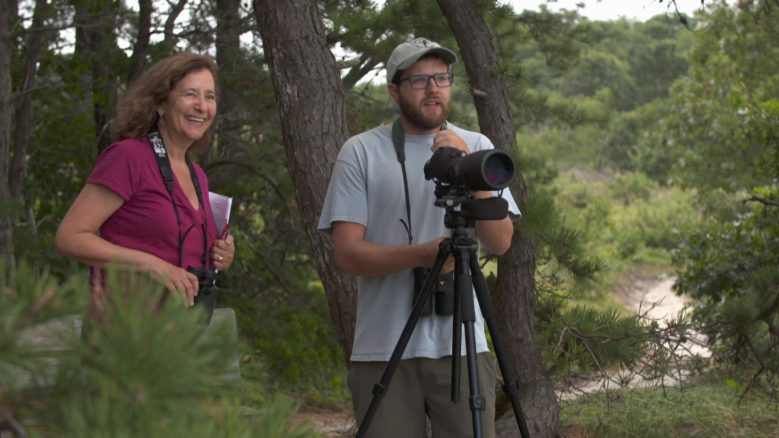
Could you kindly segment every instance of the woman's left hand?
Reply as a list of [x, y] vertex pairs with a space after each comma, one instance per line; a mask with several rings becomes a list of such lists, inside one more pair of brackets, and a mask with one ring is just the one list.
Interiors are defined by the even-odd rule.
[[214, 241], [214, 245], [212, 246], [211, 257], [213, 266], [220, 271], [223, 271], [229, 268], [233, 261], [234, 253], [235, 249], [233, 236], [228, 234], [226, 238]]

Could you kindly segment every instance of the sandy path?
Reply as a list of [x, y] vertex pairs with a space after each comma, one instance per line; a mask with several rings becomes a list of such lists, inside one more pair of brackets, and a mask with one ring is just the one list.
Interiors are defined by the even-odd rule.
[[623, 298], [628, 308], [637, 311], [646, 311], [649, 318], [666, 321], [677, 316], [690, 301], [688, 297], [676, 295], [672, 288], [675, 281], [674, 277], [664, 275], [652, 280], [639, 280], [631, 291]]
[[[668, 275], [662, 275], [654, 279], [637, 281], [635, 285], [623, 299], [627, 307], [638, 312], [644, 312], [648, 318], [660, 321], [662, 325], [669, 320], [677, 319], [679, 315], [691, 301], [690, 297], [677, 295], [673, 288], [676, 278]], [[710, 356], [710, 351], [704, 347], [705, 337], [696, 333], [690, 335], [692, 341], [685, 344], [691, 353], [706, 357]]]

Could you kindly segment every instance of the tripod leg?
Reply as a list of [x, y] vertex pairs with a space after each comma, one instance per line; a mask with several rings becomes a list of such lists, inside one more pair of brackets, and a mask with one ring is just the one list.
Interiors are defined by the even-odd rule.
[[467, 296], [472, 298], [471, 291], [471, 282], [467, 258], [467, 252], [465, 258], [460, 250], [455, 250], [454, 299], [453, 325], [452, 332], [452, 346], [451, 389], [451, 401], [455, 403], [459, 402], [460, 398], [460, 385], [459, 385], [461, 373], [461, 359], [462, 332], [461, 328], [463, 321], [463, 297]]
[[[464, 330], [470, 394], [470, 406], [472, 414], [472, 421], [474, 436], [478, 438], [482, 437], [482, 413], [485, 409], [485, 399], [482, 395], [479, 380], [474, 329], [476, 317], [473, 301], [472, 282], [469, 265], [469, 252], [468, 247], [457, 247], [455, 254], [456, 269], [455, 274], [455, 299], [460, 301], [460, 316]], [[453, 374], [452, 388], [452, 395], [455, 396], [455, 387], [459, 387], [459, 343], [457, 356], [453, 353], [453, 373], [456, 367], [458, 371], [457, 380]], [[454, 333], [459, 335], [461, 329], [457, 326]]]
[[425, 279], [422, 289], [414, 303], [411, 314], [405, 325], [379, 383], [374, 386], [372, 400], [361, 422], [356, 437], [364, 437], [379, 405], [387, 390], [393, 375], [397, 367], [419, 319], [423, 312], [426, 302], [432, 293], [434, 284], [438, 277], [442, 267], [451, 250], [451, 239], [444, 239], [440, 245], [438, 254], [431, 271]]
[[515, 417], [522, 437], [525, 438], [530, 438], [529, 431], [521, 407], [518, 393], [519, 383], [517, 378], [513, 374], [507, 361], [502, 339], [499, 334], [494, 308], [489, 296], [485, 278], [481, 272], [476, 255], [476, 251], [471, 249], [469, 263], [477, 298], [484, 318], [487, 324], [492, 340], [500, 371], [504, 379], [503, 389], [510, 399]]

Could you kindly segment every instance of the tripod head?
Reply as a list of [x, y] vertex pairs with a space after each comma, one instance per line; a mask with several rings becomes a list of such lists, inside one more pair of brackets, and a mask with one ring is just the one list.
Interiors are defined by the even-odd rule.
[[505, 218], [508, 214], [508, 204], [505, 199], [498, 197], [492, 197], [478, 200], [467, 188], [460, 186], [455, 186], [443, 184], [437, 181], [435, 191], [436, 199], [434, 205], [446, 209], [444, 221], [446, 227], [452, 229], [460, 227], [472, 228], [475, 224], [475, 220], [497, 220]]

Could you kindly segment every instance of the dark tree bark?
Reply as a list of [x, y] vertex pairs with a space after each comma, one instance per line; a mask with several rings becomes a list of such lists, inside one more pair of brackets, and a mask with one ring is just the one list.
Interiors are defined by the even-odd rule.
[[[510, 251], [498, 260], [498, 282], [493, 293], [498, 323], [504, 343], [513, 358], [513, 371], [520, 381], [521, 402], [532, 437], [552, 437], [558, 435], [559, 423], [559, 410], [551, 381], [543, 368], [540, 354], [535, 344], [534, 315], [535, 287], [535, 246], [522, 232], [521, 227], [514, 235]], [[495, 144], [497, 148], [513, 155], [517, 148], [514, 122], [511, 115], [508, 95], [500, 64], [487, 25], [471, 0], [437, 0], [450, 25], [460, 48], [463, 63], [466, 69], [476, 108], [481, 131]], [[526, 205], [528, 190], [520, 171], [510, 187], [521, 209]]]
[[288, 169], [294, 184], [297, 202], [302, 212], [304, 226], [312, 247], [320, 277], [324, 284], [337, 337], [344, 347], [346, 357], [350, 357], [356, 314], [356, 285], [353, 279], [342, 276], [335, 270], [331, 240], [316, 230], [331, 171], [339, 149], [348, 136], [348, 131], [344, 105], [343, 89], [336, 63], [326, 43], [315, 0], [254, 0], [254, 10], [261, 34], [265, 54], [271, 73], [279, 109]]
[[17, 19], [17, 3], [4, 0], [0, 0], [0, 255], [8, 268], [13, 268], [15, 263], [12, 227], [12, 200], [8, 183], [9, 160], [11, 149], [11, 135], [13, 108], [12, 83], [12, 69], [13, 43], [11, 31]]
[[34, 8], [32, 25], [27, 36], [27, 42], [23, 56], [24, 60], [16, 109], [14, 136], [14, 144], [9, 181], [10, 195], [18, 202], [22, 201], [24, 179], [27, 173], [27, 153], [30, 135], [30, 121], [32, 110], [32, 101], [37, 71], [37, 65], [47, 34], [43, 29], [46, 18], [50, 15], [50, 6], [47, 0], [37, 0]]
[[[242, 71], [240, 67], [241, 60], [240, 37], [243, 28], [240, 13], [240, 0], [216, 0], [215, 16], [217, 24], [216, 29], [216, 60], [220, 70], [219, 81], [220, 94], [219, 99], [219, 119], [217, 127], [218, 151], [220, 157], [230, 157], [236, 155], [243, 142], [241, 136], [243, 126], [253, 123], [243, 113], [241, 103], [241, 91], [238, 84], [239, 76]], [[214, 187], [218, 188], [219, 183], [227, 180], [221, 172], [222, 177], [213, 178]], [[235, 176], [237, 172], [229, 172]]]
[[166, 19], [164, 26], [164, 41], [165, 45], [171, 47], [175, 46], [175, 40], [174, 27], [176, 21], [188, 2], [188, 0], [179, 0], [171, 6], [171, 10]]
[[342, 81], [345, 91], [347, 91], [354, 87], [359, 80], [360, 80], [377, 66], [381, 61], [377, 59], [372, 55], [364, 54], [359, 59], [359, 64], [351, 69], [343, 79]]
[[[217, 62], [221, 69], [228, 69], [234, 66], [239, 62], [241, 54], [240, 43], [240, 37], [242, 30], [240, 11], [241, 0], [216, 0], [216, 8], [214, 12], [217, 22], [216, 39], [215, 43], [217, 51], [216, 58]], [[220, 96], [220, 103], [224, 100], [224, 96]]]
[[139, 11], [138, 22], [137, 26], [138, 30], [130, 61], [130, 68], [128, 74], [128, 84], [140, 76], [146, 65], [146, 58], [150, 46], [151, 30], [151, 17], [153, 9], [152, 0], [138, 0]]
[[82, 73], [82, 84], [89, 97], [87, 101], [92, 105], [98, 151], [110, 144], [110, 137], [108, 124], [116, 101], [117, 91], [117, 79], [113, 61], [119, 51], [116, 42], [117, 13], [119, 9], [113, 0], [98, 0], [76, 1], [71, 0], [75, 8], [76, 45], [75, 58], [88, 68]]

